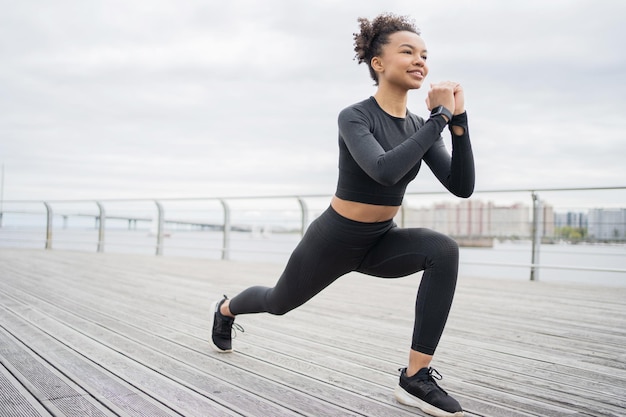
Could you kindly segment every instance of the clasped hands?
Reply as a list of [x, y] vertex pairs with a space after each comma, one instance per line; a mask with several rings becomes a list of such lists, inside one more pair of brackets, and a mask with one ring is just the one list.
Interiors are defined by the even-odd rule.
[[458, 83], [450, 81], [445, 81], [434, 84], [431, 84], [426, 100], [426, 104], [429, 111], [438, 106], [442, 105], [449, 110], [455, 115], [461, 114], [465, 111], [464, 104], [464, 94], [462, 86]]

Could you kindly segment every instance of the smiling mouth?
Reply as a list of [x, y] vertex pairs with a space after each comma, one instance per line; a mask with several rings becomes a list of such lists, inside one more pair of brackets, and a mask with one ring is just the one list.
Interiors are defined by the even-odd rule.
[[423, 73], [420, 71], [409, 71], [409, 74], [413, 76], [417, 76], [418, 78], [423, 79], [424, 77]]

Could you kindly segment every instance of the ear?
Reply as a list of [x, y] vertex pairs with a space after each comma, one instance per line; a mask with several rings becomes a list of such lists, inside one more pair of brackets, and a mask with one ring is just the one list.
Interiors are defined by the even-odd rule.
[[377, 72], [383, 72], [384, 68], [383, 63], [381, 58], [377, 56], [376, 56], [372, 58], [370, 63], [372, 68]]

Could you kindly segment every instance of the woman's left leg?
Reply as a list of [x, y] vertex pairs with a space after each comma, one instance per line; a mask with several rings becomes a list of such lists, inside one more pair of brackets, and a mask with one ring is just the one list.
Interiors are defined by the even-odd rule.
[[404, 276], [422, 270], [424, 271], [418, 291], [415, 308], [415, 318], [413, 336], [408, 367], [401, 370], [398, 386], [394, 389], [394, 396], [400, 403], [416, 407], [429, 414], [440, 416], [457, 417], [464, 415], [459, 402], [438, 386], [436, 381], [438, 373], [429, 366], [445, 326], [455, 292], [458, 269], [458, 245], [454, 240], [440, 233], [425, 229], [402, 229], [395, 227], [386, 233], [367, 255], [364, 261], [357, 271], [377, 276], [390, 278]]
[[393, 278], [405, 276], [420, 271], [424, 271], [416, 297], [414, 327], [409, 364], [408, 375], [428, 366], [438, 344], [446, 323], [453, 300], [457, 279], [459, 254], [458, 245], [454, 240], [447, 236], [429, 229], [419, 228], [406, 229], [395, 227], [386, 233], [367, 255], [357, 271], [378, 277]]

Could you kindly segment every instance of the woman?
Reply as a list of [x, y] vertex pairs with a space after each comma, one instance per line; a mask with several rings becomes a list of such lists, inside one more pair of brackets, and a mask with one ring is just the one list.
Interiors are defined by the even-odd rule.
[[[406, 108], [408, 91], [421, 87], [428, 72], [426, 47], [417, 28], [405, 17], [383, 14], [373, 20], [359, 19], [360, 32], [354, 35], [356, 56], [359, 63], [365, 62], [377, 87], [376, 95], [342, 110], [339, 116], [339, 175], [337, 189], [328, 209], [312, 223], [291, 256], [281, 277], [273, 288], [254, 286], [231, 299], [225, 297], [213, 304], [211, 345], [219, 352], [232, 352], [231, 333], [235, 315], [264, 312], [282, 315], [306, 302], [342, 275], [354, 271], [385, 278], [394, 278], [424, 271], [417, 294], [414, 327], [408, 366], [402, 369], [395, 397], [401, 403], [417, 407], [434, 416], [463, 416], [460, 404], [438, 386], [434, 379], [442, 377], [429, 366], [445, 325], [454, 295], [458, 269], [458, 246], [454, 240], [437, 232], [421, 228], [400, 229], [392, 220], [400, 208], [407, 185], [417, 174], [423, 160], [443, 185], [456, 196], [468, 198], [474, 189], [474, 165], [464, 105], [464, 92], [460, 85], [449, 81], [431, 85], [426, 102], [431, 114], [427, 121], [411, 113]], [[452, 154], [446, 150], [441, 134], [447, 124], [452, 135]]]

